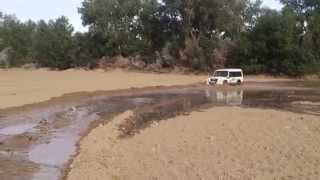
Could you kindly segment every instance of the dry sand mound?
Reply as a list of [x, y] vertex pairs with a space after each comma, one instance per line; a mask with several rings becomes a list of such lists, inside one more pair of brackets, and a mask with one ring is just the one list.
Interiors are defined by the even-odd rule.
[[320, 154], [319, 150], [320, 144], [320, 124], [319, 117], [271, 110], [232, 108], [226, 108], [221, 107], [207, 110], [203, 112], [195, 112], [188, 116], [182, 116], [155, 124], [151, 127], [130, 138], [118, 139], [119, 134], [118, 125], [133, 114], [129, 111], [117, 117], [108, 124], [100, 126], [92, 131], [80, 144], [80, 152], [71, 166], [72, 168], [68, 176], [68, 180], [101, 180], [108, 179], [139, 180], [162, 179], [166, 180], [187, 179], [219, 179], [238, 180], [257, 179], [261, 180], [280, 179], [296, 180], [301, 179], [317, 180], [320, 176]]

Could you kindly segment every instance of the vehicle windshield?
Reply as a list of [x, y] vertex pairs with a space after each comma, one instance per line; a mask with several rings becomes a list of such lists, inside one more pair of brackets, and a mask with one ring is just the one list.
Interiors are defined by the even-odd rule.
[[228, 71], [217, 71], [214, 73], [214, 77], [228, 77]]

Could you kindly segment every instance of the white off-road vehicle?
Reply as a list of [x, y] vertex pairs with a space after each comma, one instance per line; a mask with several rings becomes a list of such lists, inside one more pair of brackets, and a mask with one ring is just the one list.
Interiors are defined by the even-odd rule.
[[216, 71], [215, 71], [213, 75], [210, 76], [207, 80], [207, 84], [210, 85], [240, 85], [244, 82], [244, 78], [242, 69], [220, 69]]

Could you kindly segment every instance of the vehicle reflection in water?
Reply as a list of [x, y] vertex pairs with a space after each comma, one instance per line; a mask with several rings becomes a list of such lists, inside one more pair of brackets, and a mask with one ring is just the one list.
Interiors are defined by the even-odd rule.
[[223, 105], [235, 106], [239, 106], [242, 105], [243, 99], [243, 94], [244, 94], [243, 90], [237, 90], [219, 91], [220, 90], [215, 91], [207, 90], [206, 93], [206, 97], [210, 99], [212, 102]]

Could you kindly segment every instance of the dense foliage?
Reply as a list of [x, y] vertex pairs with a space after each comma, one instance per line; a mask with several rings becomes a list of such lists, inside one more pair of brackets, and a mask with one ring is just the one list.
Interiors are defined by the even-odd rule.
[[283, 0], [285, 7], [279, 12], [267, 9], [260, 9], [254, 27], [243, 33], [242, 39], [238, 41], [232, 56], [230, 57], [231, 61], [231, 64], [240, 65], [249, 72], [254, 73], [258, 73], [285, 74], [295, 76], [299, 76], [305, 74], [319, 74], [320, 68], [319, 44], [320, 38], [319, 33], [320, 29], [320, 16], [319, 1], [305, 0], [304, 1], [298, 0]]
[[120, 56], [127, 57], [138, 57], [147, 64], [156, 64], [162, 67], [170, 67], [181, 66], [196, 70], [209, 71], [221, 67], [243, 67], [247, 73], [267, 73], [279, 75], [283, 74], [295, 76], [318, 73], [320, 69], [320, 2], [316, 0], [280, 0], [285, 5], [282, 10], [278, 11], [262, 8], [260, 0], [253, 1], [248, 0], [109, 0], [84, 0], [78, 12], [82, 15], [83, 24], [89, 27], [89, 31], [85, 33], [75, 33], [67, 18], [63, 17], [47, 22], [43, 21], [35, 22], [21, 22], [13, 16], [5, 15], [0, 13], [0, 65], [8, 63], [12, 66], [18, 66], [28, 63], [36, 64], [41, 67], [49, 67], [55, 69], [65, 69], [77, 67], [95, 68], [98, 63], [98, 58]]

